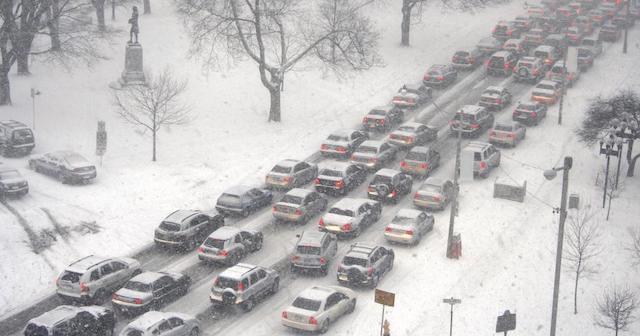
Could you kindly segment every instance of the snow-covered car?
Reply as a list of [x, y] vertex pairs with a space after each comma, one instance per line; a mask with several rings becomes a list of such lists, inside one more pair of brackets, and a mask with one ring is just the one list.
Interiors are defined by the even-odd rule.
[[591, 48], [584, 47], [580, 47], [576, 50], [578, 51], [577, 60], [578, 69], [582, 72], [586, 72], [589, 68], [593, 66], [595, 56]]
[[328, 201], [321, 194], [316, 191], [298, 188], [290, 189], [273, 207], [272, 210], [273, 217], [278, 221], [305, 223], [312, 217], [322, 212], [326, 209]]
[[526, 49], [524, 45], [524, 41], [521, 39], [510, 39], [506, 41], [505, 42], [502, 47], [502, 50], [510, 51], [519, 57], [525, 55], [526, 53]]
[[418, 208], [432, 210], [442, 210], [451, 202], [454, 191], [454, 184], [449, 180], [433, 177], [429, 177], [421, 185], [414, 195], [413, 204]]
[[354, 311], [357, 301], [355, 292], [347, 288], [339, 286], [314, 286], [301, 292], [287, 308], [282, 311], [281, 316], [281, 323], [287, 327], [299, 330], [318, 332], [323, 334], [328, 331], [330, 324], [334, 322], [341, 317]]
[[453, 56], [451, 61], [453, 66], [457, 69], [462, 70], [471, 70], [476, 68], [482, 64], [482, 59], [485, 57], [482, 51], [476, 48], [473, 49], [461, 50], [456, 51]]
[[593, 33], [594, 27], [594, 23], [592, 19], [585, 15], [582, 15], [577, 17], [574, 21], [574, 25], [580, 28], [583, 32], [583, 36], [587, 36]]
[[242, 230], [238, 228], [229, 226], [223, 226], [210, 235], [197, 250], [199, 260], [229, 265], [234, 265], [249, 253], [257, 251], [261, 249], [263, 244], [263, 235], [261, 232], [252, 230]]
[[111, 300], [115, 311], [121, 314], [138, 314], [157, 309], [161, 306], [166, 304], [187, 293], [191, 283], [191, 277], [180, 273], [166, 272], [144, 272], [130, 279], [124, 286], [114, 293]]
[[279, 189], [289, 189], [302, 186], [312, 181], [316, 178], [318, 170], [317, 165], [313, 163], [309, 163], [302, 161], [287, 159], [280, 162], [273, 167], [266, 177], [266, 184], [268, 188]]
[[409, 175], [403, 172], [386, 168], [384, 168], [377, 171], [369, 185], [367, 193], [368, 198], [382, 202], [389, 201], [395, 204], [402, 196], [410, 194], [413, 184], [413, 178]]
[[61, 305], [34, 318], [28, 321], [23, 331], [22, 335], [27, 336], [57, 336], [76, 335], [107, 336], [113, 335], [113, 331], [116, 323], [115, 314], [111, 309], [99, 306], [86, 306], [82, 307], [67, 305]]
[[213, 305], [234, 306], [239, 306], [246, 311], [252, 310], [256, 304], [267, 296], [273, 295], [278, 291], [280, 278], [278, 272], [272, 269], [244, 263], [240, 263], [223, 271], [214, 280], [210, 295], [210, 300]]
[[538, 28], [534, 28], [524, 34], [523, 38], [523, 42], [526, 47], [529, 48], [540, 46], [543, 42], [545, 37], [546, 37], [546, 32], [542, 29]]
[[542, 45], [535, 48], [533, 52], [533, 56], [542, 59], [548, 70], [552, 65], [561, 58], [559, 51], [555, 47], [547, 45]]
[[387, 142], [375, 140], [367, 140], [359, 146], [350, 158], [350, 163], [358, 165], [366, 169], [375, 170], [394, 160], [395, 160], [398, 148], [387, 143]]
[[542, 59], [535, 57], [526, 56], [519, 59], [514, 70], [513, 76], [516, 81], [528, 81], [534, 83], [545, 77], [545, 71], [546, 67]]
[[598, 57], [602, 54], [603, 50], [602, 42], [596, 38], [586, 37], [582, 39], [581, 47], [592, 49], [590, 50], [594, 53], [594, 57]]
[[409, 109], [416, 108], [424, 104], [431, 99], [432, 95], [432, 88], [431, 88], [421, 83], [419, 84], [406, 84], [401, 87], [396, 95], [392, 99], [392, 104], [399, 108], [405, 108]]
[[323, 164], [315, 181], [315, 190], [322, 193], [329, 194], [345, 195], [349, 191], [354, 189], [365, 181], [367, 176], [367, 171], [360, 166], [355, 164], [342, 162], [328, 162], [330, 163]]
[[473, 158], [473, 175], [483, 178], [487, 178], [489, 174], [492, 170], [500, 165], [501, 157], [501, 153], [493, 144], [477, 141], [473, 141], [468, 143], [463, 150], [463, 155], [467, 155]]
[[376, 288], [381, 277], [390, 271], [393, 267], [395, 256], [393, 249], [366, 243], [355, 243], [350, 246], [350, 250], [346, 253], [338, 267], [337, 278], [340, 285], [359, 286], [364, 285], [372, 288]]
[[522, 16], [517, 16], [514, 21], [515, 26], [524, 32], [528, 31], [531, 27], [533, 23], [531, 18], [528, 16], [520, 15]]
[[518, 56], [511, 51], [507, 50], [501, 50], [496, 52], [491, 56], [487, 62], [486, 66], [486, 70], [488, 75], [495, 75], [510, 76], [513, 72], [518, 60]]
[[470, 137], [477, 137], [484, 131], [492, 127], [495, 118], [493, 114], [489, 112], [486, 108], [476, 105], [465, 105], [460, 109], [449, 123], [451, 134], [457, 134], [459, 132]]
[[415, 244], [419, 243], [423, 236], [427, 233], [433, 230], [434, 224], [434, 217], [426, 212], [412, 209], [401, 209], [384, 229], [384, 235], [387, 241], [396, 243]]
[[382, 209], [379, 202], [367, 199], [344, 198], [335, 203], [319, 221], [318, 226], [319, 231], [335, 233], [339, 236], [358, 236], [364, 228], [369, 226], [377, 221], [380, 217]]
[[431, 147], [417, 146], [411, 149], [400, 163], [400, 170], [406, 174], [415, 175], [423, 177], [428, 176], [440, 165], [440, 153]]
[[501, 49], [503, 42], [493, 37], [485, 37], [487, 38], [483, 38], [478, 42], [476, 46], [478, 50], [479, 50], [486, 56], [490, 55]]
[[169, 312], [149, 311], [128, 324], [120, 333], [119, 336], [196, 336], [200, 335], [201, 329], [199, 321], [195, 317], [185, 314], [174, 312]]
[[362, 120], [362, 125], [365, 130], [381, 132], [386, 132], [398, 125], [404, 120], [404, 114], [403, 110], [393, 105], [388, 105], [372, 108]]
[[584, 35], [583, 29], [578, 26], [567, 27], [566, 34], [570, 45], [579, 45]]
[[9, 155], [18, 153], [24, 155], [29, 155], [35, 146], [34, 136], [32, 130], [23, 123], [13, 120], [0, 120], [0, 155], [5, 157]]
[[560, 84], [554, 81], [546, 80], [542, 80], [533, 88], [532, 93], [531, 100], [535, 101], [549, 105], [555, 104], [558, 100], [560, 96], [562, 90]]
[[216, 209], [220, 214], [227, 215], [236, 214], [245, 217], [261, 208], [271, 204], [273, 198], [273, 194], [270, 190], [240, 185], [229, 188], [223, 193], [219, 197], [216, 202]]
[[495, 86], [488, 86], [483, 92], [480, 97], [478, 105], [482, 106], [490, 110], [501, 110], [510, 104], [512, 100], [512, 95], [507, 88], [503, 87]]
[[21, 175], [19, 171], [15, 169], [5, 168], [0, 168], [0, 199], [9, 196], [21, 197], [25, 195], [29, 192], [29, 186], [27, 180]]
[[544, 104], [537, 102], [527, 102], [523, 103], [519, 102], [512, 115], [512, 120], [529, 125], [537, 125], [542, 119], [546, 117], [548, 107]]
[[154, 241], [156, 245], [162, 246], [179, 247], [189, 251], [193, 250], [202, 243], [207, 236], [220, 227], [224, 225], [224, 218], [221, 214], [203, 212], [198, 210], [176, 210], [164, 219], [154, 231]]
[[492, 36], [498, 39], [505, 40], [513, 38], [519, 38], [523, 31], [515, 24], [515, 21], [499, 21], [494, 27], [492, 31]]
[[309, 231], [303, 231], [298, 237], [290, 262], [290, 268], [292, 272], [303, 270], [317, 270], [322, 276], [327, 275], [329, 265], [336, 255], [337, 251], [337, 237], [333, 234], [325, 232]]
[[361, 143], [369, 139], [368, 133], [359, 130], [349, 129], [342, 129], [333, 132], [328, 137], [321, 145], [321, 151], [322, 155], [348, 158]]
[[521, 141], [525, 138], [526, 134], [526, 128], [519, 123], [507, 122], [498, 122], [489, 132], [488, 142], [495, 145], [503, 145], [507, 146], [514, 147]]
[[621, 37], [621, 31], [618, 26], [609, 23], [605, 23], [601, 28], [598, 34], [598, 38], [600, 41], [615, 42]]
[[430, 87], [434, 87], [443, 88], [452, 84], [457, 78], [457, 71], [453, 65], [449, 64], [437, 64], [431, 66], [426, 72], [423, 77], [423, 84]]
[[416, 145], [422, 145], [436, 140], [437, 136], [438, 130], [423, 124], [415, 122], [405, 122], [389, 135], [389, 143], [403, 147], [410, 147]]
[[79, 183], [77, 182], [87, 183], [93, 179], [95, 179], [97, 175], [95, 166], [82, 156], [72, 151], [55, 151], [40, 155], [31, 157], [28, 162], [30, 168], [34, 171], [55, 177], [63, 183]]
[[560, 60], [555, 63], [551, 68], [547, 74], [547, 79], [557, 82], [562, 84], [564, 80], [564, 85], [568, 87], [572, 87], [577, 80], [579, 79], [580, 75], [580, 71], [570, 71], [569, 67], [565, 67], [564, 61]]
[[78, 301], [84, 303], [89, 302], [100, 304], [106, 301], [115, 290], [123, 285], [131, 278], [141, 273], [140, 263], [134, 259], [122, 257], [118, 258], [110, 258], [91, 255], [78, 260], [69, 265], [56, 280], [57, 294], [66, 301]]

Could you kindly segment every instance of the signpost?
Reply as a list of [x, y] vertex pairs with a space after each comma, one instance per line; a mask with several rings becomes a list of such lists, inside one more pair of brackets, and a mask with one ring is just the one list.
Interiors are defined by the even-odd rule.
[[508, 331], [510, 331], [515, 330], [516, 326], [516, 313], [512, 314], [509, 310], [506, 310], [503, 315], [497, 317], [496, 328], [496, 333], [504, 332], [504, 335], [506, 336]]
[[387, 325], [387, 331], [389, 323], [384, 319], [385, 310], [385, 306], [389, 306], [393, 307], [395, 303], [395, 294], [390, 292], [383, 291], [378, 289], [375, 289], [374, 297], [374, 301], [382, 305], [382, 317], [381, 322], [380, 335], [383, 336], [383, 332], [385, 324]]
[[98, 128], [96, 136], [96, 155], [100, 157], [100, 164], [102, 167], [102, 159], [104, 154], [105, 154], [107, 146], [107, 137], [106, 126], [104, 121], [98, 121]]
[[452, 336], [452, 327], [453, 311], [453, 307], [455, 304], [459, 304], [462, 302], [461, 299], [457, 299], [452, 297], [448, 299], [447, 298], [443, 299], [443, 303], [446, 303], [450, 305], [450, 334], [448, 335]]

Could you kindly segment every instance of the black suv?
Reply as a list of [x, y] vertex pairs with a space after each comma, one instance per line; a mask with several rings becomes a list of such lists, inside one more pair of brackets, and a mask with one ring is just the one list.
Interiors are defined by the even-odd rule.
[[355, 164], [339, 162], [331, 162], [320, 169], [318, 176], [315, 181], [315, 187], [316, 191], [327, 194], [344, 195], [355, 188], [366, 180], [367, 174], [366, 170]]
[[452, 65], [448, 64], [440, 64], [431, 66], [426, 73], [423, 78], [423, 84], [426, 86], [443, 88], [453, 83], [457, 78], [457, 71]]
[[393, 267], [395, 255], [393, 249], [361, 243], [356, 243], [351, 245], [350, 249], [343, 258], [338, 268], [337, 279], [341, 285], [365, 285], [373, 288], [377, 287], [380, 277], [390, 271]]
[[155, 230], [154, 235], [154, 240], [157, 245], [180, 247], [186, 250], [193, 250], [197, 247], [214, 231], [224, 225], [224, 218], [222, 215], [213, 213], [206, 213], [196, 210], [177, 210], [165, 218]]
[[67, 336], [82, 336], [87, 335], [102, 336], [113, 335], [113, 330], [116, 322], [114, 313], [112, 310], [99, 306], [89, 306], [81, 307], [66, 305], [62, 305], [37, 317], [30, 320], [27, 324], [23, 332], [24, 336], [40, 336], [44, 335]]
[[374, 200], [383, 201], [388, 200], [396, 204], [400, 197], [410, 193], [413, 185], [413, 180], [411, 176], [403, 172], [386, 168], [384, 168], [377, 171], [373, 179], [368, 186], [368, 198]]
[[451, 133], [457, 135], [457, 132], [462, 132], [462, 135], [468, 135], [471, 137], [477, 137], [485, 130], [492, 128], [495, 120], [493, 114], [488, 112], [484, 107], [476, 105], [465, 105], [456, 114], [453, 120], [450, 121], [450, 127]]
[[12, 120], [4, 120], [0, 122], [0, 155], [7, 157], [10, 154], [18, 153], [24, 155], [29, 155], [35, 146], [35, 142], [33, 132], [25, 124]]
[[17, 170], [13, 169], [0, 169], [0, 200], [7, 196], [12, 196], [21, 197], [28, 193], [29, 189], [28, 182], [24, 178]]

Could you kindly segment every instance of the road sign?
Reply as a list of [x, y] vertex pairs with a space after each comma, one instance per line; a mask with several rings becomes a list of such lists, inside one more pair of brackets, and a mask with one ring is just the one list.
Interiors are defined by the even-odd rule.
[[456, 299], [452, 297], [453, 298], [447, 299], [443, 299], [443, 303], [446, 303], [452, 305], [459, 304], [461, 303], [461, 299]]
[[98, 121], [98, 130], [96, 136], [96, 155], [101, 156], [103, 156], [106, 151], [107, 145], [107, 134], [106, 130], [105, 123], [104, 121]]
[[497, 318], [496, 329], [496, 333], [503, 332], [512, 331], [510, 330], [515, 330], [516, 326], [516, 314], [511, 314], [509, 310], [506, 310], [502, 316], [498, 316]]
[[375, 301], [375, 302], [386, 306], [392, 306], [393, 308], [395, 301], [395, 294], [377, 289], [375, 289], [375, 295], [374, 293]]

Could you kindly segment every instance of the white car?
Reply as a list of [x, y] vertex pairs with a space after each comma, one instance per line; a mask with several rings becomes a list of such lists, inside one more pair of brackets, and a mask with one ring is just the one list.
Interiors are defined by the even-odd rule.
[[317, 331], [324, 334], [328, 329], [330, 324], [342, 316], [353, 312], [356, 305], [356, 297], [355, 292], [347, 288], [338, 286], [315, 286], [305, 290], [299, 294], [292, 304], [283, 311], [281, 315], [281, 321], [283, 325], [291, 328], [308, 331]]
[[151, 311], [142, 315], [138, 318], [130, 323], [120, 332], [119, 336], [195, 336], [200, 335], [200, 326], [197, 319], [189, 315], [180, 313], [168, 312]]
[[419, 243], [423, 236], [434, 228], [434, 217], [426, 212], [412, 209], [401, 209], [395, 216], [391, 222], [386, 227], [384, 231], [385, 238], [390, 242], [410, 244], [415, 244]]

